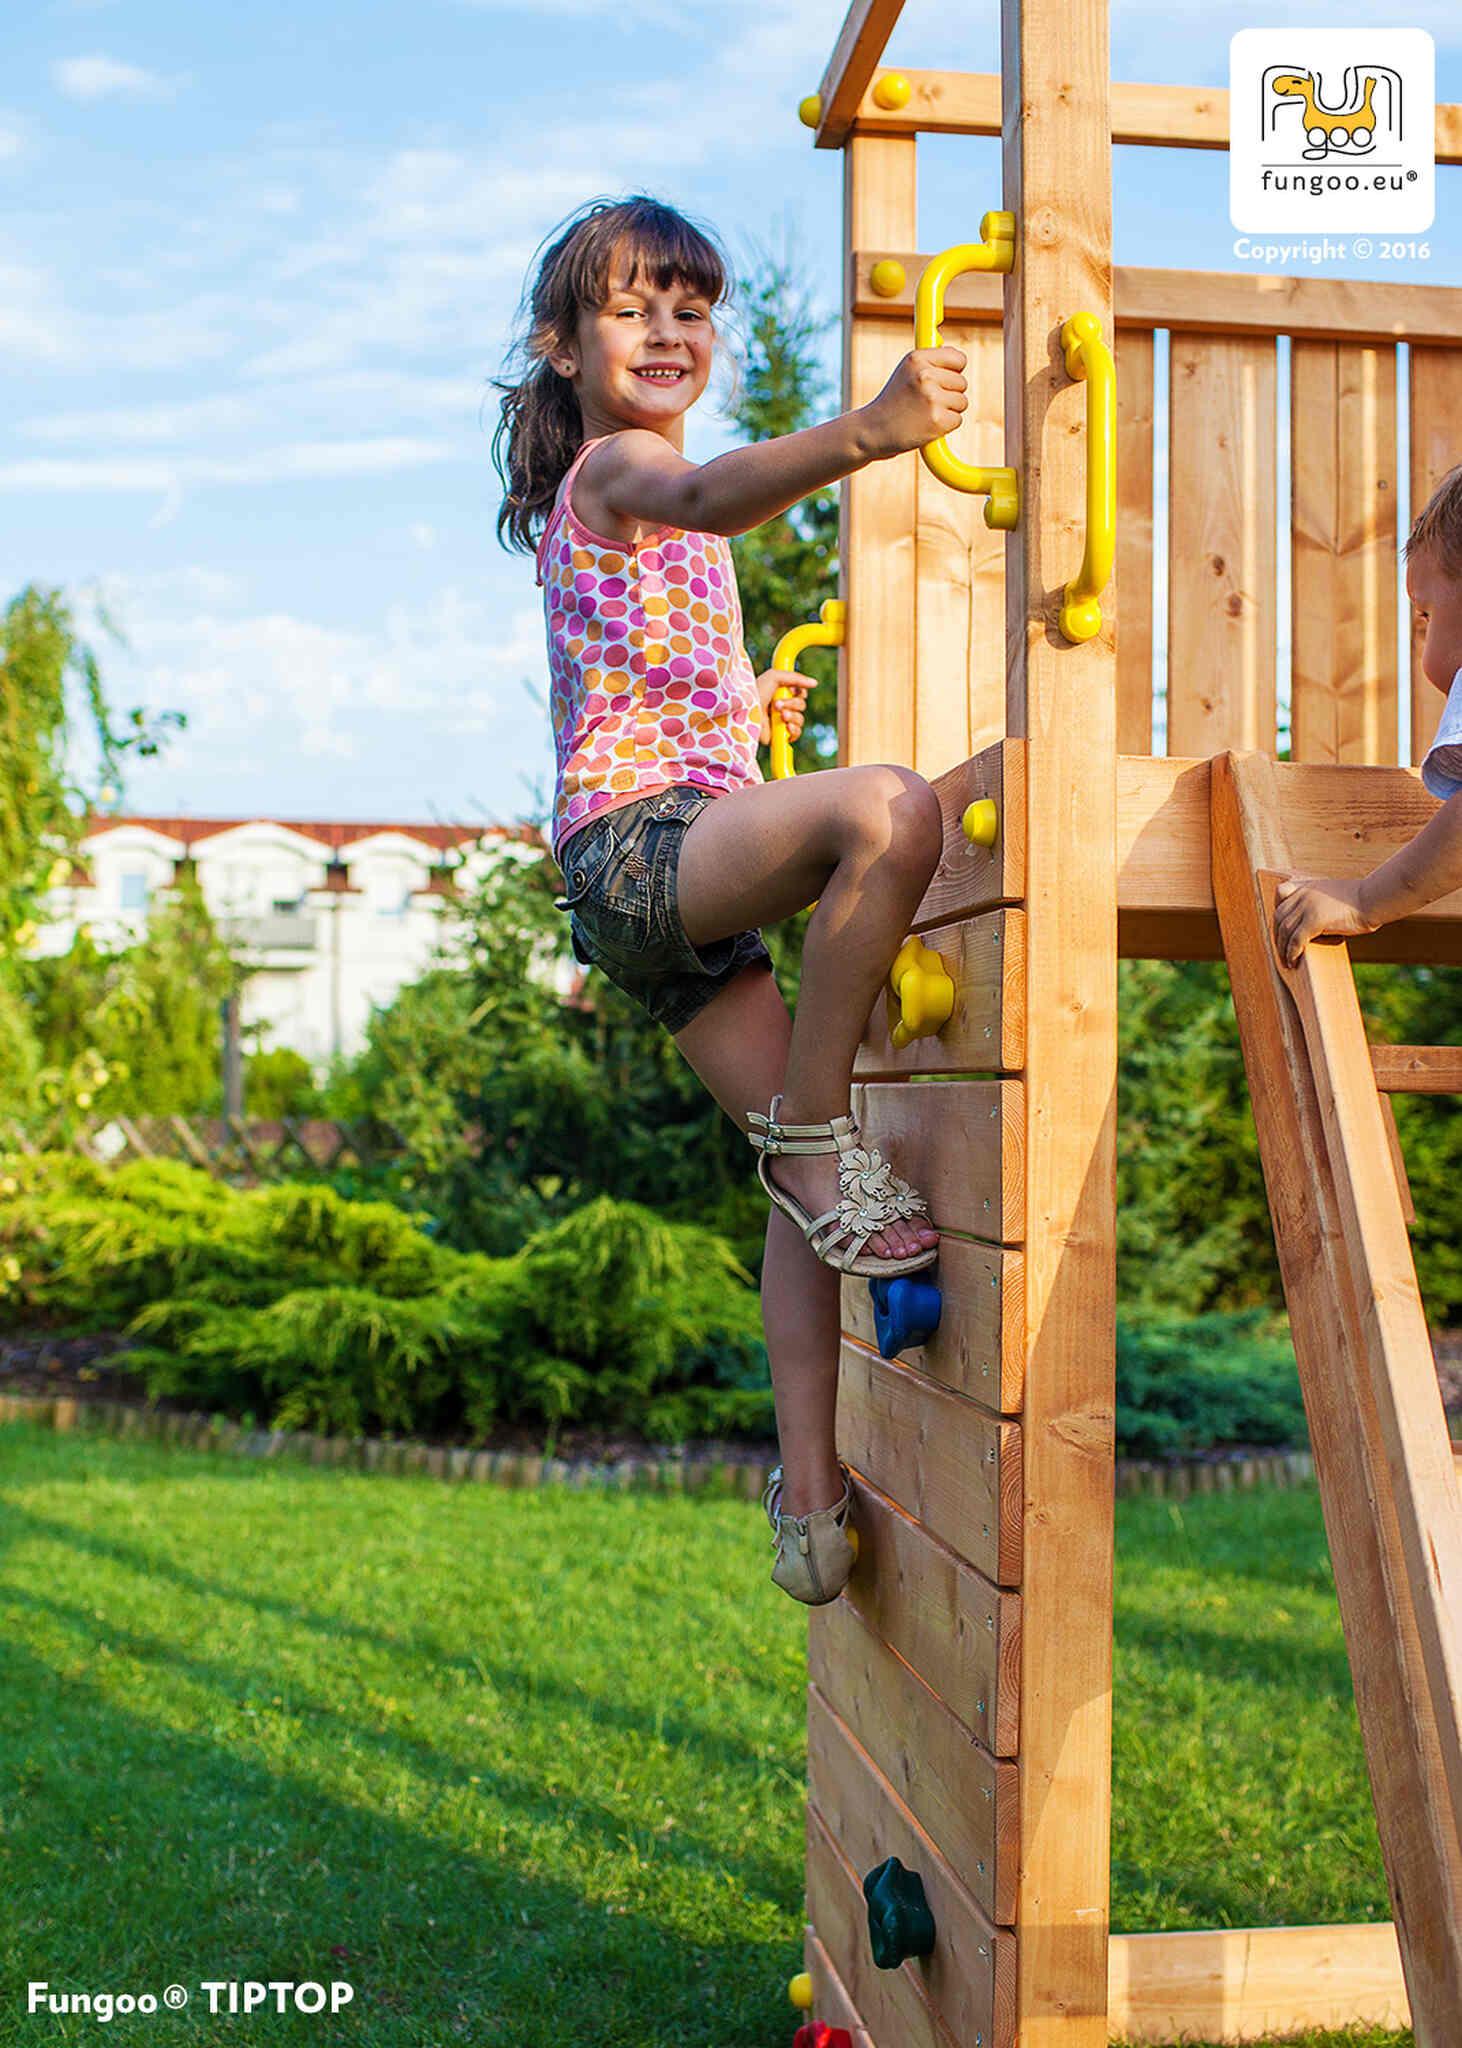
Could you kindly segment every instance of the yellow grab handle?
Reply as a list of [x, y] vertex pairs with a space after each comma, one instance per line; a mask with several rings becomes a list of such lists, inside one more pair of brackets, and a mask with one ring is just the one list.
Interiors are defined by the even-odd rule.
[[[1011, 272], [1015, 261], [1015, 215], [999, 211], [986, 213], [981, 223], [981, 242], [955, 246], [929, 262], [920, 278], [915, 299], [915, 348], [939, 347], [945, 288], [954, 277], [972, 271]], [[985, 496], [984, 519], [990, 528], [1008, 530], [1015, 528], [1019, 515], [1018, 477], [1012, 468], [976, 468], [954, 455], [942, 437], [925, 446], [920, 453], [932, 473], [954, 489]]]
[[[844, 640], [847, 606], [844, 600], [830, 598], [820, 607], [820, 622], [813, 622], [791, 629], [778, 640], [771, 664], [774, 670], [793, 670], [799, 655], [810, 646], [841, 647]], [[786, 686], [779, 686], [772, 698], [771, 766], [774, 779], [786, 779], [795, 774], [791, 743], [784, 721], [776, 712], [776, 704], [792, 693]]]
[[888, 988], [899, 1015], [891, 1033], [894, 1048], [902, 1050], [916, 1037], [937, 1034], [952, 1014], [956, 991], [942, 956], [924, 945], [916, 935], [905, 940], [889, 972]]
[[1061, 334], [1068, 374], [1087, 383], [1086, 539], [1082, 563], [1076, 578], [1067, 585], [1059, 620], [1061, 631], [1071, 642], [1085, 642], [1100, 633], [1102, 618], [1099, 599], [1111, 576], [1115, 555], [1116, 479], [1116, 412], [1114, 359], [1094, 314], [1079, 311], [1064, 323]]

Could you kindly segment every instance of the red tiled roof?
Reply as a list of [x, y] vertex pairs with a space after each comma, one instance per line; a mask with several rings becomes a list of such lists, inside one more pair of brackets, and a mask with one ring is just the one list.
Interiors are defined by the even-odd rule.
[[533, 826], [488, 826], [446, 825], [399, 822], [306, 821], [270, 815], [232, 818], [170, 817], [130, 814], [88, 814], [82, 830], [87, 838], [124, 825], [146, 827], [190, 845], [247, 824], [274, 823], [315, 840], [333, 850], [372, 834], [396, 832], [443, 852], [481, 837], [505, 839], [532, 845], [543, 845], [542, 837]]

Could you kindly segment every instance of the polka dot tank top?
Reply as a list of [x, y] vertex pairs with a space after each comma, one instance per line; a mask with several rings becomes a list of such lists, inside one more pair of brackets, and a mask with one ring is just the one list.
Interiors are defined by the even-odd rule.
[[551, 831], [556, 859], [567, 839], [602, 811], [678, 782], [695, 784], [718, 793], [762, 782], [756, 755], [760, 708], [752, 666], [744, 649], [739, 597], [727, 538], [662, 526], [631, 547], [593, 533], [575, 516], [570, 500], [574, 477], [595, 440], [582, 446], [563, 482], [538, 551], [538, 580], [544, 589], [557, 778]]

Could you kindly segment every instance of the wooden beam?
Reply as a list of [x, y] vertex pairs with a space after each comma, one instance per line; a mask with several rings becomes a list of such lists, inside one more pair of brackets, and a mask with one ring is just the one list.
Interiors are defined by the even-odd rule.
[[1259, 2041], [1300, 2030], [1342, 2028], [1357, 2024], [1404, 2029], [1411, 2019], [1394, 1927], [1386, 1922], [1359, 1925], [1180, 1932], [1114, 1936], [1110, 1942], [1109, 2021], [1113, 2039], [1163, 2045], [1179, 2040]]
[[1152, 334], [1128, 331], [1115, 355], [1118, 409], [1117, 483], [1118, 503], [1116, 568], [1113, 589], [1117, 652], [1117, 743], [1119, 753], [1148, 754], [1152, 752], [1153, 649], [1154, 343]]
[[[1462, 348], [1416, 347], [1410, 351], [1409, 407], [1410, 419], [1410, 510], [1415, 521], [1435, 488], [1459, 458], [1459, 423], [1462, 419]], [[1419, 766], [1435, 736], [1445, 696], [1423, 673], [1421, 667], [1422, 635], [1411, 631], [1411, 762]]]
[[[913, 764], [916, 743], [915, 694], [916, 607], [915, 548], [917, 453], [911, 452], [871, 465], [844, 480], [840, 491], [839, 588], [847, 609], [844, 643], [839, 658], [839, 766], [884, 762]], [[915, 140], [911, 137], [852, 138], [844, 157], [844, 246], [857, 248], [862, 240], [915, 235], [916, 208]], [[855, 320], [845, 303], [843, 326], [843, 409], [860, 408], [877, 396], [910, 344], [904, 334], [885, 324]]]
[[[1194, 333], [1264, 336], [1287, 334], [1349, 342], [1409, 341], [1430, 346], [1454, 345], [1462, 323], [1462, 289], [1442, 286], [1277, 275], [1261, 272], [1216, 273], [1123, 267], [1114, 272], [1115, 319], [1118, 330], [1174, 328]], [[850, 311], [861, 321], [898, 322], [911, 328], [915, 287], [930, 258], [911, 247], [856, 242]], [[967, 273], [951, 281], [944, 300], [951, 320], [997, 322], [1002, 318], [1002, 279], [991, 274]], [[874, 264], [891, 257], [900, 262], [907, 280], [901, 292], [887, 298], [874, 293], [868, 278]]]
[[1110, 615], [1096, 639], [1072, 646], [1055, 623], [1065, 587], [1082, 558], [1087, 481], [1087, 389], [1067, 378], [1058, 334], [1074, 310], [1091, 311], [1104, 337], [1113, 336], [1109, 8], [1061, 0], [1001, 0], [1003, 204], [1024, 225], [1059, 222], [1059, 232], [1025, 232], [1017, 267], [1004, 281], [1006, 463], [1023, 479], [1020, 525], [1008, 536], [1006, 562], [1007, 731], [1026, 739], [1027, 987], [1027, 1368], [1021, 1442], [1024, 1477], [1017, 2036], [1032, 2048], [1105, 2048], [1109, 1915], [1114, 1463], [1116, 1000], [1115, 760], [1116, 674]]
[[1024, 1233], [1024, 1095], [1019, 1080], [949, 1080], [855, 1083], [852, 1104], [865, 1140], [898, 1162], [901, 1173], [925, 1195], [935, 1225], [997, 1243], [1018, 1244]]
[[1372, 1064], [1378, 1089], [1385, 1092], [1416, 1093], [1462, 1093], [1462, 1047], [1446, 1046], [1436, 1047], [1373, 1043], [1370, 1048]]
[[[1026, 786], [1026, 753], [1023, 739], [1007, 739], [991, 746], [967, 762], [936, 779], [934, 786], [940, 798], [944, 829], [941, 859], [913, 923], [917, 930], [1003, 904], [1018, 902], [1025, 894]], [[981, 800], [994, 804], [997, 829], [995, 843], [988, 847], [971, 842], [960, 823], [968, 806]]]
[[818, 90], [822, 106], [814, 143], [817, 148], [841, 147], [847, 139], [861, 101], [872, 80], [903, 7], [903, 0], [852, 0]]
[[877, 2048], [821, 1942], [810, 1925], [805, 1931], [805, 1962], [814, 1984], [814, 2011], [817, 2019], [831, 2028], [841, 2027], [850, 2034], [851, 2048]]
[[[1416, 1322], [1415, 1282], [1383, 1156], [1377, 1097], [1343, 946], [1311, 946], [1295, 975], [1278, 966], [1272, 937], [1273, 893], [1260, 876], [1293, 863], [1275, 763], [1256, 755], [1220, 757], [1213, 765], [1213, 870], [1241, 1037], [1383, 1853], [1420, 2048], [1444, 2048], [1462, 2008], [1462, 1841], [1451, 1787], [1459, 1760], [1455, 1693], [1447, 1702], [1456, 1624], [1447, 1611], [1462, 1515], [1454, 1475], [1442, 1469], [1448, 1444], [1424, 1322], [1404, 1358], [1396, 1354], [1394, 1316]], [[1388, 1200], [1393, 1225], [1371, 1233], [1368, 1210]], [[1368, 1109], [1374, 1125], [1357, 1155], [1355, 1122]], [[1348, 1032], [1334, 982], [1350, 982]]]
[[[1224, 150], [1229, 147], [1229, 95], [1227, 89], [1113, 81], [1110, 89], [1113, 144]], [[856, 108], [856, 130], [861, 133], [957, 133], [994, 136], [1001, 133], [1000, 79], [994, 74], [900, 69], [912, 92], [904, 108], [890, 111], [877, 105], [869, 88]], [[1462, 105], [1442, 104], [1435, 107], [1436, 159], [1439, 164], [1462, 162]]]

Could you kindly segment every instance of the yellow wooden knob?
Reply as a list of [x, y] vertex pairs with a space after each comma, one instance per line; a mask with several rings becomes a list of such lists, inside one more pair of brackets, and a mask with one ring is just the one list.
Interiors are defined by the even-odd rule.
[[791, 2003], [800, 2010], [810, 2010], [813, 2002], [813, 1992], [812, 1981], [809, 1973], [803, 1972], [793, 1976], [788, 1984], [788, 1995]]
[[901, 1050], [919, 1036], [935, 1035], [948, 1020], [954, 1007], [955, 985], [940, 954], [928, 948], [914, 935], [905, 941], [890, 970], [888, 986], [900, 1016], [892, 1031], [893, 1046]]
[[821, 117], [821, 95], [816, 93], [803, 98], [798, 107], [798, 116], [803, 125], [815, 130], [819, 124]]
[[893, 111], [901, 109], [908, 104], [912, 89], [909, 80], [900, 73], [884, 73], [874, 86], [873, 97], [875, 104], [884, 110]]
[[897, 297], [904, 289], [907, 281], [904, 266], [895, 259], [885, 258], [875, 264], [869, 274], [870, 287], [876, 295], [888, 298]]
[[962, 829], [972, 844], [993, 848], [998, 835], [998, 815], [996, 803], [993, 798], [983, 798], [974, 801], [966, 807], [961, 819]]

